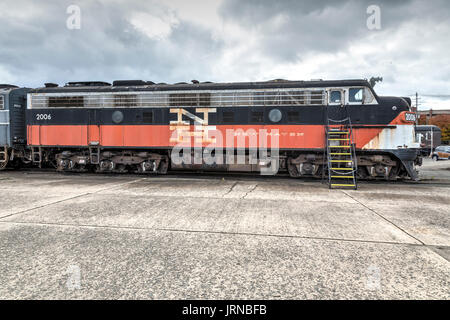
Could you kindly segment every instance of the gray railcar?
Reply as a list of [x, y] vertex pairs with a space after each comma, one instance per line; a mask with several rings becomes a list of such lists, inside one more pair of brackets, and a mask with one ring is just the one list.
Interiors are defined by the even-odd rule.
[[416, 140], [420, 142], [421, 154], [424, 155], [429, 155], [431, 152], [432, 147], [433, 151], [437, 146], [441, 145], [441, 132], [440, 128], [434, 125], [417, 125], [415, 128]]
[[18, 156], [23, 154], [26, 144], [26, 124], [25, 120], [26, 100], [26, 95], [29, 90], [28, 88], [19, 88], [13, 85], [0, 84], [0, 168], [5, 167], [11, 159], [12, 161], [15, 155]]

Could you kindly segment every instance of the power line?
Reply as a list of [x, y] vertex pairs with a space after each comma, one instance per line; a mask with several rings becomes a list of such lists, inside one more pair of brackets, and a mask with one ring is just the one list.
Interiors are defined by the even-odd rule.
[[[427, 97], [437, 97], [450, 98], [450, 94], [420, 94], [420, 96]], [[413, 97], [417, 94], [409, 94], [411, 95], [407, 95], [410, 97]]]

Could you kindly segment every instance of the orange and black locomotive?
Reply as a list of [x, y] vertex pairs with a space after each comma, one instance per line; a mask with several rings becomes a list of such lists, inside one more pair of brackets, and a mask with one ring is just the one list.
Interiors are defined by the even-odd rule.
[[[169, 84], [130, 80], [112, 82], [70, 82], [62, 87], [52, 84], [27, 91], [26, 124], [26, 151], [22, 148], [24, 160], [39, 165], [52, 163], [61, 171], [75, 171], [94, 170], [102, 172], [120, 172], [133, 171], [164, 174], [170, 169], [245, 171], [258, 171], [271, 164], [258, 158], [251, 150], [265, 147], [268, 155], [277, 158], [277, 171], [285, 171], [294, 177], [342, 174], [348, 169], [360, 178], [382, 178], [392, 180], [405, 177], [418, 178], [414, 166], [420, 164], [419, 146], [415, 139], [415, 114], [410, 109], [410, 100], [406, 98], [378, 96], [366, 80], [304, 81], [278, 80], [263, 82], [227, 83], [187, 83]], [[181, 150], [182, 159], [194, 159], [196, 150], [212, 150], [213, 160], [173, 161], [174, 149]], [[227, 161], [229, 155], [236, 156], [240, 152], [243, 157], [239, 163]], [[5, 144], [11, 150], [15, 146]]]

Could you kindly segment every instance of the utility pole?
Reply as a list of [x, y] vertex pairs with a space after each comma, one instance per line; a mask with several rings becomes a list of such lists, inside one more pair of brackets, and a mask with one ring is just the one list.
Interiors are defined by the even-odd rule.
[[416, 99], [416, 113], [418, 110], [418, 95], [417, 91], [415, 95]]
[[416, 99], [416, 105], [415, 110], [416, 108], [415, 112], [416, 110], [416, 126], [418, 123], [418, 119], [419, 115], [418, 111], [419, 113], [418, 106], [418, 95], [417, 91], [415, 95]]
[[431, 142], [431, 146], [430, 151], [431, 149], [429, 157], [432, 158], [433, 152], [434, 143], [433, 140], [433, 128], [434, 127], [430, 126]]

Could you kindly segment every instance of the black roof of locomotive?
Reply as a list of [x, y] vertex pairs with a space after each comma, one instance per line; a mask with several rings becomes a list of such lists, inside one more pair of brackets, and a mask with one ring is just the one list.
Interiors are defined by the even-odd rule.
[[8, 84], [0, 84], [0, 90], [5, 91], [11, 90], [13, 89], [17, 89], [18, 87], [19, 86]]
[[[151, 81], [133, 80], [122, 80], [113, 82], [113, 84], [120, 83], [122, 85], [105, 85], [97, 86], [103, 82], [96, 81], [70, 82], [65, 87], [45, 87], [32, 90], [32, 92], [39, 93], [77, 92], [104, 92], [127, 91], [164, 91], [187, 90], [200, 90], [255, 89], [286, 88], [311, 88], [334, 87], [339, 87], [358, 86], [367, 87], [373, 90], [369, 82], [364, 79], [354, 79], [352, 80], [319, 80], [303, 81], [275, 80], [260, 82], [249, 82], [217, 83], [208, 82], [200, 83], [188, 83], [166, 84], [155, 84]], [[130, 84], [137, 83], [141, 83], [138, 85], [124, 85], [128, 83]]]

